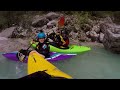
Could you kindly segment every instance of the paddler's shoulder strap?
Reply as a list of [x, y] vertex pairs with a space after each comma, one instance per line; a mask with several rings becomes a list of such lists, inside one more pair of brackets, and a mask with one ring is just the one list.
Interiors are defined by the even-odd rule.
[[61, 40], [64, 44], [65, 42], [62, 36], [60, 35]]

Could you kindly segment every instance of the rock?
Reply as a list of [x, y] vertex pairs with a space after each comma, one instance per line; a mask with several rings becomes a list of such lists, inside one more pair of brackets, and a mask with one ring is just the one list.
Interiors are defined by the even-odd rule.
[[77, 29], [73, 26], [69, 24], [70, 25], [66, 26], [65, 27], [68, 32], [73, 32], [77, 33], [78, 31], [79, 30], [75, 30]]
[[78, 39], [74, 39], [70, 38], [70, 44], [80, 45], [80, 41]]
[[30, 33], [29, 29], [24, 29], [24, 28], [20, 26], [21, 27], [16, 27], [12, 33], [9, 37], [10, 38], [23, 38], [29, 36], [28, 33], [29, 31]]
[[0, 41], [4, 40], [8, 40], [8, 38], [4, 37], [0, 37]]
[[71, 18], [70, 17], [66, 17], [65, 20], [65, 26], [67, 26], [67, 25], [71, 24]]
[[112, 20], [109, 16], [104, 19], [105, 23], [113, 24], [113, 21]]
[[90, 31], [89, 33], [90, 37], [93, 42], [97, 41], [98, 35], [95, 31]]
[[87, 43], [88, 42], [91, 42], [91, 38], [86, 38]]
[[76, 39], [78, 37], [78, 33], [76, 33], [72, 31], [70, 33], [71, 38]]
[[95, 20], [88, 19], [88, 24], [91, 28], [93, 26], [95, 22], [93, 21]]
[[100, 33], [99, 38], [99, 42], [102, 43], [103, 42], [104, 34], [102, 33]]
[[81, 28], [82, 30], [86, 32], [91, 30], [92, 27], [88, 24], [83, 24]]
[[53, 26], [51, 27], [56, 26], [57, 26], [57, 22], [59, 22], [57, 20], [53, 20], [49, 22], [48, 21], [47, 26]]
[[80, 30], [80, 26], [76, 24], [75, 23], [75, 28], [77, 31]]
[[116, 25], [113, 29], [112, 25], [111, 28], [105, 30], [105, 32], [103, 40], [103, 44], [105, 48], [115, 53], [120, 53], [120, 33], [119, 35], [120, 29], [116, 29]]
[[108, 30], [106, 29], [111, 28], [111, 25], [106, 23], [101, 23], [100, 26], [100, 31], [103, 33], [105, 33], [105, 30]]
[[90, 35], [90, 31], [87, 31], [86, 34], [88, 37]]
[[78, 35], [79, 42], [80, 41], [85, 42], [87, 38], [86, 34], [82, 31], [80, 31]]
[[60, 15], [56, 13], [52, 12], [49, 13], [45, 16], [47, 20], [48, 19], [50, 21], [59, 17]]
[[95, 31], [96, 33], [100, 33], [100, 26], [99, 25], [95, 25], [94, 27], [93, 25], [92, 31]]
[[38, 18], [34, 20], [33, 19], [32, 26], [35, 27], [41, 27], [47, 24], [49, 21], [47, 18], [43, 17], [40, 17]]
[[17, 27], [9, 27], [11, 28], [7, 28], [0, 33], [0, 37], [9, 37], [16, 28]]

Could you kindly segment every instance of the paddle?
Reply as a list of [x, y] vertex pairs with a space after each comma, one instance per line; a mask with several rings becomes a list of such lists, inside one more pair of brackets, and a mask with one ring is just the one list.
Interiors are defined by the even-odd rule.
[[25, 50], [21, 49], [17, 54], [17, 58], [22, 62], [24, 61], [27, 55], [29, 49], [32, 45], [32, 44]]
[[[28, 55], [28, 51], [32, 45], [34, 43], [31, 43], [29, 47], [25, 50], [22, 49], [16, 54], [18, 59], [22, 62], [25, 60], [27, 55]], [[36, 34], [35, 37], [36, 39]]]
[[61, 16], [58, 22], [58, 27], [59, 27], [63, 28], [65, 23], [65, 19], [63, 15], [62, 18]]

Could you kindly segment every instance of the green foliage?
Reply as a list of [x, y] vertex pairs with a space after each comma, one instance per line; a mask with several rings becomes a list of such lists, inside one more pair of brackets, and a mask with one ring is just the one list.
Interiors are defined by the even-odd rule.
[[0, 28], [3, 28], [4, 25], [6, 25], [8, 20], [5, 18], [1, 16], [0, 19]]
[[112, 16], [113, 14], [113, 12], [111, 11], [90, 11], [91, 16], [97, 17], [100, 18], [104, 18], [108, 16]]
[[47, 12], [43, 11], [0, 11], [0, 29], [2, 29], [12, 26], [12, 24], [18, 25], [22, 23], [22, 24], [25, 28], [29, 25], [27, 24], [31, 24], [31, 21], [30, 20], [32, 16], [37, 15], [41, 15]]
[[113, 22], [119, 24], [120, 24], [120, 11], [114, 11], [113, 18], [114, 16], [114, 18]]
[[89, 12], [85, 11], [78, 11], [80, 12], [77, 11], [75, 12], [73, 13], [75, 14], [73, 14], [76, 19], [76, 24], [81, 25], [87, 23], [90, 16]]

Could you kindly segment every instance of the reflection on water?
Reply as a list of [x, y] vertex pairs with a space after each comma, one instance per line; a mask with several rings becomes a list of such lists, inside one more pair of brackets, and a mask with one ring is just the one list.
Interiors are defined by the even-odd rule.
[[[105, 50], [104, 48], [100, 47], [92, 47], [92, 50], [88, 52], [80, 54], [72, 58], [67, 60], [54, 62], [53, 64], [61, 70], [66, 73], [70, 75], [74, 78], [79, 79], [103, 79], [116, 78], [120, 78], [120, 55], [116, 54], [114, 54]], [[27, 64], [26, 64], [19, 62], [15, 62], [7, 59], [0, 55], [0, 79], [9, 79], [13, 78], [13, 79], [21, 77], [26, 75], [27, 73]]]

